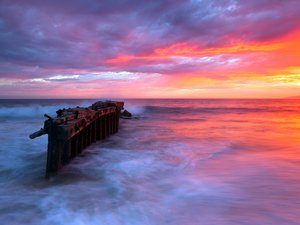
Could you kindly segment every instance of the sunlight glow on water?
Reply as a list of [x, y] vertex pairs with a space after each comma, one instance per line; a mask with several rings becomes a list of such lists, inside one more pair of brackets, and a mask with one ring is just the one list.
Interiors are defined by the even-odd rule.
[[[299, 211], [300, 199], [300, 170], [299, 166], [300, 136], [300, 103], [292, 100], [129, 100], [124, 103], [138, 118], [122, 121], [119, 133], [104, 141], [93, 144], [83, 154], [62, 170], [59, 175], [49, 180], [44, 180], [47, 140], [46, 136], [33, 140], [28, 139], [28, 134], [40, 128], [44, 119], [33, 114], [29, 103], [22, 105], [22, 111], [15, 115], [4, 114], [6, 110], [17, 111], [19, 106], [0, 104], [0, 134], [1, 140], [0, 153], [0, 217], [3, 224], [87, 224], [138, 225], [145, 224], [224, 225], [231, 224], [260, 225], [295, 225], [300, 223]], [[39, 106], [39, 112], [46, 113], [53, 108], [54, 102]]]

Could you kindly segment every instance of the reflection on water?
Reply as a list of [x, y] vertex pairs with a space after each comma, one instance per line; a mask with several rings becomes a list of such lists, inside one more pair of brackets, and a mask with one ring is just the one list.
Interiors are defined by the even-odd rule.
[[[21, 105], [24, 110], [17, 115], [5, 114], [6, 110], [17, 111], [19, 106], [3, 104], [0, 108], [0, 135], [1, 139], [0, 154], [0, 217], [3, 224], [124, 224], [132, 225], [151, 224], [205, 225], [250, 224], [290, 225], [300, 224], [299, 208], [300, 202], [300, 173], [299, 162], [300, 140], [300, 103], [291, 100], [133, 100], [127, 100], [126, 104], [128, 109], [136, 115], [136, 119], [122, 121], [120, 132], [104, 141], [93, 144], [82, 155], [62, 170], [59, 175], [47, 181], [43, 179], [46, 154], [47, 137], [32, 140], [28, 140], [28, 134], [41, 126], [43, 118], [36, 119], [32, 113], [32, 104]], [[38, 106], [40, 111], [52, 109], [55, 100], [47, 105]]]

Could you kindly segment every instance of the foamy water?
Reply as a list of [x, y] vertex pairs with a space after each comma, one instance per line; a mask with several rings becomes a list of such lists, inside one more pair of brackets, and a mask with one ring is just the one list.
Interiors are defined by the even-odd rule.
[[292, 225], [300, 224], [300, 168], [299, 164], [300, 142], [300, 103], [293, 100], [126, 100], [125, 105], [136, 117], [131, 120], [122, 120], [119, 133], [103, 141], [95, 143], [85, 150], [81, 156], [75, 159], [56, 176], [48, 180], [44, 179], [46, 159], [47, 140], [46, 136], [31, 140], [27, 136], [37, 130], [43, 125], [43, 113], [54, 114], [58, 108], [80, 105], [89, 105], [92, 101], [65, 101], [59, 100], [37, 101], [0, 101], [0, 218], [1, 224], [62, 224], [157, 225], [161, 224], [190, 225], [227, 225], [231, 224], [260, 225]]

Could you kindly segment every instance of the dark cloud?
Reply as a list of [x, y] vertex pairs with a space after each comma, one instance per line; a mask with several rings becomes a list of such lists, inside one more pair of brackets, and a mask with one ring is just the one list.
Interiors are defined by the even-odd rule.
[[[65, 1], [51, 0], [40, 1], [36, 0], [21, 1], [13, 0], [0, 1], [0, 76], [18, 76], [14, 68], [21, 68], [20, 73], [24, 72], [24, 76], [35, 76], [34, 68], [48, 69], [58, 69], [107, 70], [117, 70], [118, 68], [106, 64], [105, 60], [120, 55], [141, 55], [150, 54], [156, 48], [161, 48], [177, 42], [193, 43], [203, 47], [214, 47], [223, 46], [235, 41], [265, 41], [277, 38], [299, 27], [300, 15], [298, 11], [300, 7], [300, 2], [296, 0], [285, 1], [281, 0], [262, 0], [244, 1], [240, 0], [188, 1], [183, 0], [151, 1], [146, 0], [108, 1], [86, 0]], [[169, 67], [180, 71], [180, 64]], [[155, 61], [144, 67], [145, 71], [149, 70], [149, 65], [155, 65]], [[159, 67], [155, 67], [155, 72], [160, 72]], [[142, 72], [143, 65], [137, 65]], [[130, 69], [130, 66], [125, 67], [119, 69]], [[163, 72], [170, 69], [160, 69]]]

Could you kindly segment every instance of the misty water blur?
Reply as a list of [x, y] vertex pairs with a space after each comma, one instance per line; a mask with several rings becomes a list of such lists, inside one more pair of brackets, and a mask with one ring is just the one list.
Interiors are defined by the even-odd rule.
[[299, 165], [300, 141], [300, 103], [295, 100], [125, 100], [125, 107], [136, 116], [131, 120], [122, 120], [119, 133], [103, 141], [95, 143], [85, 150], [81, 156], [75, 159], [56, 176], [48, 180], [44, 180], [47, 144], [47, 135], [30, 141], [27, 135], [43, 127], [43, 113], [54, 115], [58, 108], [90, 105], [94, 100], [0, 100], [0, 214], [1, 224], [79, 224], [139, 225], [148, 224], [209, 225], [220, 224], [279, 225], [300, 224], [300, 169]]

